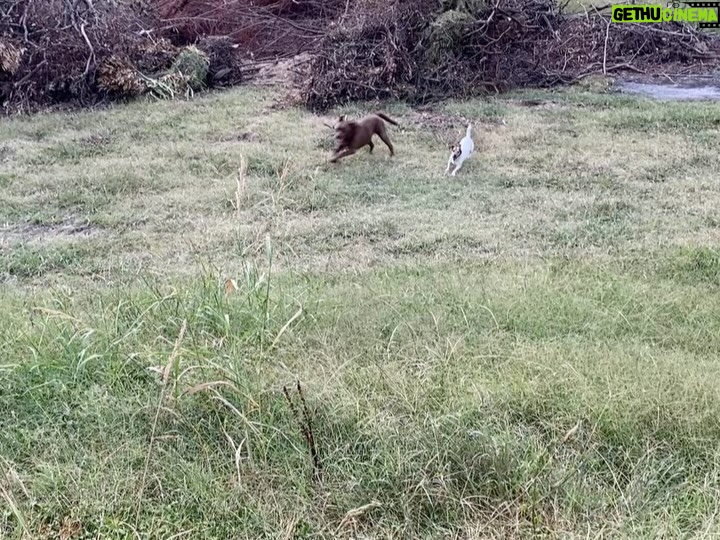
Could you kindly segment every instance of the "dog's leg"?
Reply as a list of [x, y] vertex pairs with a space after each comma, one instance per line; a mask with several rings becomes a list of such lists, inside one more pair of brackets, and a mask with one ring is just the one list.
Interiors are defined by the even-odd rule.
[[372, 153], [374, 148], [374, 144], [371, 140], [368, 144], [369, 148], [369, 153]]
[[456, 174], [461, 168], [465, 160], [463, 157], [462, 157], [457, 160], [455, 169], [453, 171], [451, 174], [451, 176], [456, 176]]
[[347, 148], [337, 153], [330, 159], [330, 163], [336, 163], [338, 160], [348, 156], [354, 154], [356, 151], [350, 148]]
[[378, 135], [381, 139], [386, 145], [389, 148], [391, 157], [392, 156], [394, 156], [394, 149], [392, 144], [389, 139], [389, 138], [385, 129], [384, 128], [380, 130], [379, 129]]
[[444, 172], [444, 174], [445, 174], [449, 173], [453, 163], [452, 154], [451, 152], [451, 155], [449, 159], [448, 160], [446, 168]]

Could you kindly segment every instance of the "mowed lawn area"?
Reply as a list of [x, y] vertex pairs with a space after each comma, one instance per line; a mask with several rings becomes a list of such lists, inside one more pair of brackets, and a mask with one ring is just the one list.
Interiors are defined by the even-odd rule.
[[[247, 87], [183, 102], [138, 102], [93, 112], [45, 114], [0, 122], [0, 537], [9, 539], [506, 538], [712, 538], [720, 531], [720, 104], [660, 103], [579, 89], [521, 94], [415, 109], [396, 102], [381, 107], [402, 126], [388, 126], [396, 157], [381, 142], [333, 166], [326, 162], [334, 141], [323, 123], [342, 111], [356, 117], [377, 107], [360, 105], [318, 116], [300, 109], [276, 107], [274, 90]], [[463, 136], [467, 119], [473, 121], [477, 153], [455, 178], [443, 177], [449, 144]]]

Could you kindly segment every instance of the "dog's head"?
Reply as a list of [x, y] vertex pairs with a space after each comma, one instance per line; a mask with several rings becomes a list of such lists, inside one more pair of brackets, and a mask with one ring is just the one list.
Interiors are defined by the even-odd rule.
[[451, 144], [450, 143], [449, 148], [451, 152], [452, 158], [453, 161], [457, 160], [460, 156], [462, 152], [461, 148], [459, 144]]
[[344, 129], [344, 125], [345, 127], [349, 122], [346, 115], [340, 115], [333, 123], [333, 129], [336, 131], [340, 129]]
[[346, 115], [340, 115], [334, 125], [335, 135], [336, 139], [343, 141], [347, 141], [353, 137], [355, 133], [357, 127], [357, 123], [353, 121], [347, 120]]
[[341, 115], [331, 123], [323, 122], [324, 125], [330, 129], [336, 131], [339, 129], [343, 129], [343, 126], [349, 123], [346, 118], [346, 115]]
[[333, 128], [337, 131], [339, 130], [346, 131], [351, 126], [357, 123], [348, 119], [346, 115], [342, 115], [337, 118]]

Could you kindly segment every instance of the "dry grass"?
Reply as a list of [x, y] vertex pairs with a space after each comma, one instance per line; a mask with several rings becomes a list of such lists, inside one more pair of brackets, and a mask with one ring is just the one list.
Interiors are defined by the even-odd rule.
[[[142, 103], [89, 113], [14, 119], [0, 125], [0, 223], [0, 270], [3, 280], [0, 325], [0, 430], [0, 537], [56, 538], [71, 531], [75, 538], [351, 538], [712, 537], [717, 531], [718, 439], [717, 351], [720, 344], [720, 266], [715, 104], [662, 104], [589, 92], [525, 93], [483, 102], [455, 102], [420, 112], [395, 103], [382, 107], [403, 126], [389, 129], [398, 154], [391, 160], [381, 145], [332, 166], [326, 163], [332, 142], [322, 119], [294, 109], [275, 110], [271, 91], [247, 88], [180, 103]], [[468, 118], [475, 124], [477, 155], [456, 178], [443, 177], [448, 141], [461, 136]], [[301, 381], [309, 412], [298, 423], [282, 392]], [[322, 467], [313, 475], [313, 443]]]
[[[10, 157], [3, 163], [3, 189], [8, 202], [0, 211], [8, 229], [10, 260], [31, 246], [51, 250], [65, 244], [80, 249], [87, 244], [52, 232], [73, 219], [88, 222], [85, 231], [98, 246], [115, 246], [113, 267], [177, 273], [195, 272], [191, 259], [210, 261], [224, 273], [231, 272], [238, 257], [261, 258], [265, 234], [272, 234], [278, 268], [353, 270], [446, 258], [469, 260], [498, 258], [516, 260], [532, 254], [604, 257], [708, 242], [717, 232], [714, 210], [719, 202], [715, 184], [717, 169], [713, 146], [715, 128], [712, 105], [654, 104], [601, 96], [559, 95], [539, 107], [524, 107], [519, 99], [447, 105], [427, 116], [396, 106], [390, 110], [403, 124], [402, 130], [393, 128], [391, 136], [400, 150], [393, 160], [381, 146], [373, 155], [359, 154], [334, 167], [325, 163], [332, 140], [321, 119], [303, 113], [268, 110], [268, 95], [244, 90], [180, 105], [141, 104], [100, 113], [7, 122], [2, 129]], [[462, 175], [452, 180], [442, 177], [446, 143], [460, 136], [466, 117], [476, 121], [479, 152]], [[247, 172], [237, 177], [245, 159]]]

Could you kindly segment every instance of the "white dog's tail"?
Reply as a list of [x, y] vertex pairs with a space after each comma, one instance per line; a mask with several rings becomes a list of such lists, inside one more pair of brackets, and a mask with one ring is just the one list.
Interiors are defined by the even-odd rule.
[[467, 137], [471, 137], [472, 133], [472, 127], [471, 123], [469, 123], [466, 130], [466, 135]]

